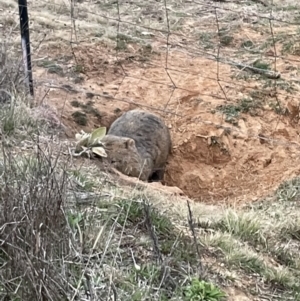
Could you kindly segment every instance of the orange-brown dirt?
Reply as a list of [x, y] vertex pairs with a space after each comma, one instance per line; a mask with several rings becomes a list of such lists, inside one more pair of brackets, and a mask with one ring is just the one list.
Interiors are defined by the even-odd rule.
[[[298, 175], [300, 170], [300, 156], [299, 125], [294, 119], [298, 114], [296, 95], [290, 96], [283, 90], [278, 89], [277, 98], [288, 110], [286, 115], [279, 115], [267, 104], [276, 102], [274, 89], [263, 88], [259, 81], [243, 81], [232, 77], [238, 69], [219, 63], [219, 73], [217, 77], [217, 62], [203, 57], [192, 57], [182, 52], [171, 50], [168, 56], [168, 72], [166, 72], [166, 53], [149, 55], [148, 60], [137, 62], [138, 52], [132, 45], [130, 52], [116, 56], [116, 52], [101, 45], [81, 45], [74, 48], [77, 63], [83, 67], [82, 82], [74, 85], [73, 79], [47, 73], [47, 69], [36, 67], [34, 75], [42, 85], [37, 87], [37, 98], [56, 108], [60, 113], [69, 138], [73, 139], [76, 132], [82, 130], [89, 131], [100, 126], [109, 126], [122, 112], [138, 107], [152, 111], [163, 117], [171, 132], [173, 144], [173, 152], [169, 160], [165, 177], [166, 185], [179, 187], [190, 197], [202, 202], [221, 202], [232, 204], [256, 200], [265, 196], [275, 189], [283, 181]], [[236, 102], [250, 94], [253, 90], [265, 92], [263, 107], [254, 114], [242, 114], [236, 126], [225, 121], [225, 115], [215, 110], [217, 106]], [[79, 110], [70, 104], [74, 100], [84, 103], [91, 100], [100, 113], [100, 117], [89, 115], [87, 126], [80, 126], [73, 121], [72, 113]], [[62, 53], [70, 53], [70, 49], [52, 49], [52, 59], [63, 60]], [[68, 84], [78, 89], [78, 93], [69, 92], [63, 89], [52, 88], [48, 91], [50, 85], [62, 86]], [[291, 73], [278, 59], [277, 68], [284, 79]], [[76, 63], [74, 58], [65, 63], [68, 71]], [[101, 97], [100, 95], [108, 95], [113, 97]], [[98, 95], [85, 94], [90, 92]], [[175, 90], [172, 81], [176, 86]]]

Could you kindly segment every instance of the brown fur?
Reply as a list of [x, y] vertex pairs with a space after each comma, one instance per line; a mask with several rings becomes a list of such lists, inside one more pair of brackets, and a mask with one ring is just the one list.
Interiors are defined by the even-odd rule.
[[118, 170], [126, 175], [139, 178], [144, 181], [149, 181], [162, 180], [164, 175], [164, 171], [168, 156], [171, 151], [171, 139], [169, 130], [160, 117], [149, 112], [137, 109], [126, 112], [113, 122], [107, 134], [102, 140], [107, 153], [109, 162]]

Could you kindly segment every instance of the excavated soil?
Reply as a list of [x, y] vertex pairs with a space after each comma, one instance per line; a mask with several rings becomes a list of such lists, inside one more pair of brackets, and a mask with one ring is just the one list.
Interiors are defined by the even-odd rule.
[[[115, 52], [101, 44], [81, 44], [73, 48], [77, 62], [72, 58], [66, 58], [61, 53], [70, 53], [70, 49], [55, 48], [51, 49], [51, 57], [66, 67], [67, 75], [61, 76], [42, 67], [36, 67], [34, 76], [41, 84], [37, 89], [37, 98], [57, 109], [66, 128], [68, 138], [73, 139], [76, 132], [82, 130], [89, 131], [100, 126], [109, 126], [122, 112], [138, 107], [155, 112], [163, 118], [171, 131], [173, 146], [173, 152], [169, 160], [165, 177], [165, 183], [170, 186], [176, 186], [183, 190], [188, 196], [198, 201], [233, 204], [254, 201], [265, 196], [275, 189], [283, 181], [298, 175], [300, 170], [300, 150], [297, 97], [300, 92], [295, 92], [292, 96], [283, 90], [265, 87], [259, 80], [236, 79], [242, 71], [203, 57], [193, 57], [183, 52], [170, 50], [168, 54], [168, 73], [166, 69], [166, 53], [148, 54], [146, 61], [141, 61], [138, 50], [132, 46], [129, 51], [122, 56], [116, 56]], [[218, 107], [231, 104], [236, 105], [243, 99], [254, 95], [253, 91], [257, 92], [253, 102], [260, 101], [260, 106], [242, 114], [233, 123], [229, 121]], [[76, 123], [72, 114], [81, 109], [78, 105], [87, 105], [98, 110], [98, 114], [85, 110], [88, 120], [85, 126]], [[287, 79], [293, 72], [279, 59], [276, 66], [282, 77]], [[281, 102], [284, 114], [278, 114], [272, 105]], [[70, 72], [75, 63], [83, 67], [79, 72]], [[294, 62], [294, 67], [300, 67], [300, 63]]]

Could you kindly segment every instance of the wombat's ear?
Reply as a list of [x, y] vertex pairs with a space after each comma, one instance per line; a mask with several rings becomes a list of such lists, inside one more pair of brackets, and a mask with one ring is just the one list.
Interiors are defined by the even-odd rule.
[[126, 140], [125, 143], [126, 148], [130, 148], [134, 146], [135, 145], [135, 141], [132, 139], [130, 138]]

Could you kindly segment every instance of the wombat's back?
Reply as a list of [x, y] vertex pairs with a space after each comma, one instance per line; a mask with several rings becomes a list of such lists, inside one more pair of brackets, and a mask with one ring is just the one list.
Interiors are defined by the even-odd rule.
[[169, 130], [161, 118], [154, 114], [143, 110], [135, 109], [125, 113], [113, 122], [108, 132], [108, 135], [112, 135], [131, 138], [135, 141], [136, 147], [142, 159], [152, 159], [154, 166], [154, 172], [164, 167], [171, 149], [171, 139]]

